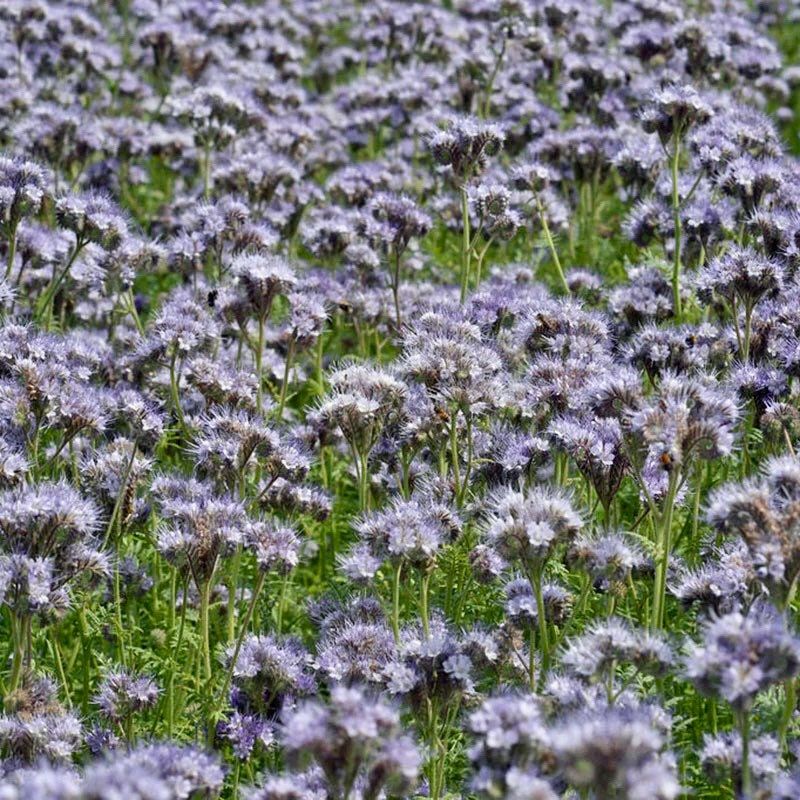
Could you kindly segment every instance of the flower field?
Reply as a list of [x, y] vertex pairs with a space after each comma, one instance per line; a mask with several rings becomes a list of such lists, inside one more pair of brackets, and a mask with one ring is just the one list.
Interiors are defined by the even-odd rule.
[[629, 800], [800, 799], [800, 181], [800, 4], [791, 0], [339, 0], [4, 0], [0, 5], [0, 800]]

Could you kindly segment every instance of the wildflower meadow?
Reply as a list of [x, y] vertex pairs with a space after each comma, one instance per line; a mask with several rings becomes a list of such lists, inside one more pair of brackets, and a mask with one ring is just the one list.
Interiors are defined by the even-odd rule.
[[710, 800], [799, 800], [800, 787], [800, 1], [786, 0], [0, 0], [0, 800]]

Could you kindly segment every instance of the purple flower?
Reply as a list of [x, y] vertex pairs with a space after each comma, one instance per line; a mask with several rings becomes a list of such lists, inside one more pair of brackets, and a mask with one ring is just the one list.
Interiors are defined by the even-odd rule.
[[[470, 787], [482, 797], [490, 798], [500, 796], [509, 797], [526, 796], [544, 800], [551, 800], [557, 796], [552, 788], [547, 794], [547, 783], [536, 775], [535, 763], [549, 751], [549, 733], [546, 719], [541, 706], [532, 695], [508, 694], [486, 699], [479, 708], [468, 715], [467, 728], [474, 740], [467, 753], [474, 770]], [[536, 788], [530, 795], [523, 791], [525, 787]]]
[[266, 319], [269, 315], [276, 297], [287, 294], [297, 285], [297, 277], [292, 267], [283, 259], [277, 256], [246, 253], [236, 257], [231, 266], [231, 271], [236, 280], [242, 294], [242, 300], [257, 318]]
[[444, 129], [431, 132], [428, 137], [427, 145], [436, 163], [443, 166], [451, 167], [455, 176], [463, 181], [481, 172], [486, 166], [489, 157], [494, 156], [502, 147], [505, 137], [502, 128], [495, 124], [464, 116], [455, 116], [448, 120]]
[[569, 784], [578, 791], [585, 791], [602, 785], [605, 797], [621, 796], [630, 798], [651, 797], [660, 800], [675, 800], [682, 792], [674, 760], [665, 750], [665, 735], [654, 726], [649, 713], [632, 709], [603, 709], [598, 711], [579, 711], [569, 716], [551, 732], [551, 747], [561, 773]]
[[674, 135], [682, 138], [692, 126], [704, 123], [714, 115], [711, 107], [691, 85], [678, 86], [674, 85], [665, 87], [654, 92], [647, 105], [642, 112], [641, 121], [644, 130], [649, 133], [657, 133], [662, 141], [666, 142]]
[[189, 800], [196, 795], [206, 794], [212, 796], [222, 788], [224, 772], [216, 757], [192, 746], [169, 743], [143, 744], [131, 750], [113, 753], [106, 759], [91, 763], [86, 769], [81, 784], [81, 797], [87, 800], [99, 800], [108, 796], [131, 797], [168, 797], [177, 800]]
[[747, 480], [741, 484], [730, 484], [722, 486], [711, 495], [706, 513], [707, 521], [721, 533], [738, 534], [746, 546], [756, 575], [769, 592], [775, 603], [782, 607], [800, 572], [800, 540], [796, 537], [795, 510], [800, 494], [800, 469], [795, 458], [786, 457], [768, 460], [761, 478]]
[[752, 610], [747, 616], [734, 612], [707, 623], [704, 629], [702, 644], [689, 644], [685, 664], [686, 676], [702, 693], [723, 698], [736, 710], [747, 712], [752, 706], [758, 694], [771, 686], [793, 677], [800, 672], [800, 640], [787, 630], [785, 620], [773, 610], [761, 609]]
[[488, 544], [496, 548], [500, 555], [511, 561], [517, 559], [528, 565], [539, 565], [544, 563], [559, 543], [567, 542], [576, 535], [582, 526], [582, 520], [573, 507], [570, 498], [559, 490], [542, 487], [536, 487], [526, 492], [506, 489], [496, 494], [491, 503], [484, 527], [484, 535]]
[[654, 674], [661, 677], [668, 673], [673, 664], [674, 658], [671, 647], [663, 636], [632, 627], [621, 619], [612, 617], [603, 622], [594, 623], [585, 633], [570, 640], [561, 658], [561, 664], [569, 672], [586, 680], [604, 679], [609, 673], [613, 676], [617, 664], [630, 664], [643, 674]]
[[434, 562], [437, 554], [442, 547], [456, 538], [461, 531], [461, 523], [454, 511], [446, 506], [417, 499], [405, 500], [396, 497], [386, 509], [365, 515], [356, 525], [357, 532], [362, 542], [367, 545], [376, 558], [383, 560], [404, 561], [421, 570], [429, 568]]
[[346, 795], [357, 777], [365, 782], [364, 798], [375, 799], [382, 789], [394, 794], [406, 793], [415, 786], [419, 768], [419, 756], [413, 742], [403, 734], [398, 713], [392, 706], [359, 688], [338, 686], [332, 689], [329, 706], [316, 701], [306, 701], [285, 715], [281, 736], [290, 763], [316, 762], [325, 775], [329, 796]]
[[243, 546], [254, 553], [259, 569], [266, 572], [273, 571], [283, 574], [290, 572], [298, 564], [300, 557], [301, 540], [296, 530], [292, 527], [259, 520], [249, 522], [244, 537]]
[[102, 714], [110, 721], [114, 723], [126, 721], [131, 717], [155, 705], [160, 693], [158, 687], [150, 677], [143, 675], [134, 675], [121, 670], [107, 674], [104, 678], [94, 699]]
[[219, 724], [217, 731], [219, 736], [230, 743], [235, 757], [243, 761], [250, 759], [256, 747], [267, 748], [272, 745], [275, 740], [272, 724], [257, 715], [244, 715], [235, 710], [228, 719]]
[[[265, 718], [272, 718], [278, 713], [287, 698], [303, 696], [314, 692], [315, 684], [311, 669], [311, 656], [298, 640], [291, 638], [280, 639], [270, 635], [250, 635], [245, 638], [234, 665], [231, 696], [234, 707], [244, 713], [256, 713]], [[234, 648], [230, 647], [225, 655], [226, 663], [232, 658]]]

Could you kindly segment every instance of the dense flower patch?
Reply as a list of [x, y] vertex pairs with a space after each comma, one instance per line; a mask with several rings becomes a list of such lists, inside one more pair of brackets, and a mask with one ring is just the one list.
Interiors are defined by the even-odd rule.
[[734, 0], [457, 0], [438, 2], [291, 0], [5, 0], [0, 6], [0, 765], [0, 800], [377, 800], [381, 798], [668, 800], [680, 797], [800, 798], [798, 581], [800, 569], [800, 163], [795, 159], [798, 16], [789, 3]]

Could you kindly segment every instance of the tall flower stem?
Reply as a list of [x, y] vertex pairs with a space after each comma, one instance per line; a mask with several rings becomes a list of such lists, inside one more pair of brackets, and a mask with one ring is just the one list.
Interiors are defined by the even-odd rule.
[[254, 353], [257, 382], [257, 391], [256, 404], [259, 414], [263, 408], [263, 374], [262, 370], [265, 330], [265, 319], [262, 315], [258, 320], [258, 333], [255, 354]]
[[51, 282], [37, 303], [37, 316], [40, 319], [45, 330], [48, 330], [51, 322], [55, 297], [61, 285], [66, 278], [72, 266], [87, 242], [79, 237], [76, 241], [75, 245], [65, 266], [61, 272], [55, 272]]
[[362, 512], [369, 510], [369, 489], [369, 468], [368, 464], [369, 458], [369, 453], [359, 453], [357, 463], [358, 469], [359, 491], [359, 505]]
[[240, 629], [231, 656], [230, 663], [226, 672], [225, 679], [222, 686], [215, 705], [216, 709], [221, 708], [224, 703], [232, 681], [233, 674], [238, 657], [245, 638], [249, 629], [254, 612], [264, 586], [267, 574], [264, 570], [259, 570], [258, 578], [252, 594], [251, 599], [241, 624]]
[[[167, 711], [168, 737], [172, 736], [174, 723], [175, 707], [175, 675], [178, 659], [182, 645], [185, 626], [186, 612], [188, 604], [188, 580], [183, 580], [183, 601], [181, 607], [179, 626], [177, 639], [172, 654], [170, 665], [170, 671], [167, 683]], [[172, 585], [177, 586], [177, 577]], [[173, 594], [173, 608], [175, 597]]]
[[203, 187], [203, 196], [206, 201], [210, 198], [211, 184], [211, 143], [206, 143], [203, 147], [202, 167]]
[[13, 269], [17, 248], [17, 232], [18, 222], [11, 227], [9, 231], [8, 254], [5, 275], [5, 280], [9, 281]]
[[60, 650], [59, 642], [57, 637], [53, 637], [50, 643], [52, 653], [56, 666], [57, 673], [67, 700], [67, 705], [72, 705], [72, 698]]
[[460, 707], [460, 701], [451, 704], [450, 708], [445, 710], [443, 723], [439, 722], [439, 711], [434, 714], [433, 733], [431, 740], [431, 749], [435, 754], [431, 766], [432, 779], [430, 798], [440, 798], [446, 792], [446, 766], [452, 729], [458, 715]]
[[679, 190], [679, 167], [681, 150], [680, 146], [681, 140], [680, 130], [676, 128], [673, 137], [673, 146], [670, 158], [671, 164], [672, 200], [674, 242], [672, 281], [673, 305], [676, 322], [681, 322], [682, 316], [680, 289], [681, 257], [681, 248], [682, 228], [680, 214], [681, 204]]
[[420, 590], [420, 612], [423, 630], [426, 638], [430, 637], [429, 614], [429, 587], [431, 575], [431, 570], [426, 570], [421, 577]]
[[286, 607], [287, 591], [290, 579], [290, 573], [287, 572], [282, 578], [276, 617], [275, 629], [277, 634], [280, 635], [283, 629], [283, 621]]
[[549, 640], [542, 587], [542, 571], [539, 567], [529, 571], [530, 581], [534, 592], [537, 609], [538, 639], [542, 657], [542, 678], [547, 673], [549, 666]]
[[535, 652], [536, 628], [532, 625], [528, 625], [529, 637], [528, 669], [529, 685], [531, 692], [534, 692], [536, 688]]
[[466, 182], [460, 187], [462, 224], [461, 263], [461, 281], [460, 300], [462, 304], [465, 301], [468, 288], [469, 277], [471, 269], [471, 241], [470, 234], [469, 201]]
[[324, 343], [324, 331], [318, 338], [317, 344], [315, 349], [314, 368], [315, 379], [314, 380], [314, 387], [316, 395], [322, 395], [324, 392], [323, 363], [323, 356], [325, 348]]
[[428, 743], [432, 757], [428, 764], [429, 780], [429, 795], [432, 800], [439, 800], [442, 792], [441, 780], [441, 773], [438, 767], [440, 760], [443, 756], [446, 757], [446, 743], [442, 741], [439, 729], [439, 717], [437, 705], [428, 697], [427, 702], [427, 735]]
[[399, 616], [400, 614], [400, 595], [401, 577], [403, 565], [402, 560], [398, 560], [397, 564], [394, 566], [392, 584], [392, 617], [391, 619], [394, 638], [396, 643], [399, 644], [400, 638]]
[[174, 345], [169, 367], [170, 381], [170, 393], [173, 410], [179, 423], [184, 432], [187, 428], [180, 401], [178, 382], [177, 365], [178, 349], [177, 345]]
[[567, 295], [572, 294], [567, 283], [563, 269], [548, 223], [545, 209], [540, 199], [537, 197], [536, 203], [540, 221], [542, 226], [543, 233], [553, 261], [561, 287]]
[[140, 335], [144, 337], [145, 331], [136, 307], [135, 299], [133, 294], [133, 290], [129, 287], [123, 295], [126, 305], [126, 309], [130, 315]]
[[746, 301], [744, 310], [745, 320], [742, 347], [742, 359], [746, 364], [749, 360], [750, 345], [752, 334], [752, 325], [753, 303], [749, 301]]
[[482, 269], [484, 260], [487, 253], [494, 241], [494, 236], [491, 236], [488, 240], [486, 244], [477, 254], [475, 284], [476, 289], [479, 287], [482, 279]]
[[395, 248], [393, 255], [393, 266], [391, 280], [391, 286], [393, 297], [395, 316], [395, 322], [397, 331], [401, 331], [402, 323], [401, 312], [399, 298], [401, 259], [400, 252]]
[[677, 471], [672, 471], [670, 475], [668, 487], [663, 509], [656, 522], [656, 535], [657, 555], [652, 617], [650, 626], [657, 630], [663, 627], [666, 595], [666, 581], [671, 545], [671, 534], [675, 497], [679, 483]]
[[752, 796], [752, 784], [750, 766], [750, 740], [751, 736], [750, 725], [750, 716], [748, 711], [744, 710], [737, 713], [737, 724], [741, 738], [741, 796], [749, 800]]
[[208, 683], [212, 676], [212, 671], [210, 649], [209, 620], [210, 594], [210, 581], [204, 581], [199, 588], [200, 599], [199, 616], [199, 641], [198, 645], [199, 649], [200, 660], [204, 682]]
[[20, 681], [24, 659], [24, 642], [25, 640], [23, 619], [12, 613], [11, 620], [12, 644], [12, 666], [6, 696], [8, 698], [18, 689]]
[[228, 593], [226, 611], [227, 642], [233, 641], [235, 634], [235, 624], [237, 593], [242, 555], [242, 547], [239, 545], [233, 555], [231, 561], [231, 568], [227, 584]]
[[114, 568], [113, 585], [115, 624], [117, 636], [118, 650], [120, 664], [124, 667], [126, 666], [126, 659], [124, 627], [122, 613], [122, 605], [119, 564], [118, 556]]
[[474, 453], [473, 442], [473, 424], [472, 413], [469, 409], [464, 412], [466, 421], [467, 453], [467, 459], [463, 479], [460, 484], [456, 486], [456, 502], [459, 507], [463, 506], [469, 486], [473, 464]]
[[278, 412], [278, 419], [282, 418], [287, 396], [289, 378], [294, 354], [295, 344], [293, 338], [288, 345], [283, 374], [279, 397]]
[[460, 493], [461, 480], [460, 473], [459, 453], [458, 444], [457, 427], [458, 409], [455, 409], [451, 415], [450, 422], [449, 438], [450, 442], [451, 465], [453, 472], [453, 481], [457, 494]]
[[89, 691], [90, 679], [90, 669], [92, 662], [93, 653], [90, 640], [89, 627], [86, 618], [85, 604], [82, 603], [78, 608], [78, 622], [80, 642], [82, 687], [81, 698], [81, 710], [85, 716], [88, 712], [88, 704], [90, 695]]
[[785, 747], [786, 743], [788, 729], [797, 704], [797, 699], [795, 682], [795, 678], [789, 678], [784, 683], [784, 707], [779, 726], [778, 735], [780, 752], [782, 753]]
[[120, 486], [104, 536], [104, 547], [106, 547], [110, 541], [116, 526], [122, 510], [122, 505], [127, 492], [130, 477], [138, 447], [138, 440], [134, 440], [130, 457], [127, 462]]
[[505, 36], [503, 36], [499, 53], [496, 58], [493, 68], [486, 85], [484, 92], [484, 99], [482, 107], [482, 112], [481, 117], [488, 118], [491, 110], [493, 89], [496, 78], [502, 64], [504, 56], [506, 51], [507, 41]]

